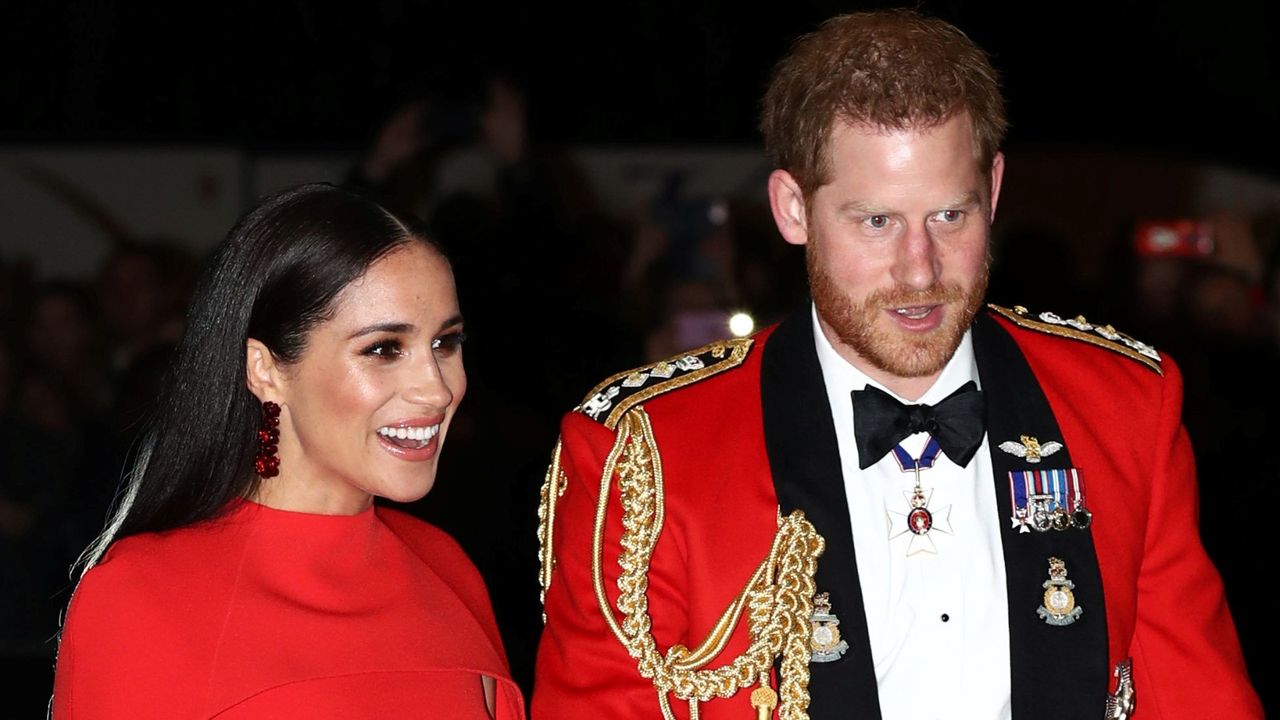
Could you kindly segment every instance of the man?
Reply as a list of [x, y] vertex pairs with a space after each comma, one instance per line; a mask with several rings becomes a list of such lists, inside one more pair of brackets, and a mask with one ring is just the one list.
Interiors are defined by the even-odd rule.
[[1246, 675], [1218, 578], [1199, 544], [1192, 454], [1180, 421], [1180, 375], [1158, 352], [1112, 328], [1022, 309], [982, 308], [989, 262], [989, 230], [1003, 179], [1003, 105], [986, 56], [955, 28], [908, 11], [839, 16], [803, 38], [780, 64], [764, 101], [763, 134], [777, 165], [768, 187], [774, 219], [786, 241], [805, 246], [813, 305], [751, 339], [720, 343], [606, 380], [565, 421], [543, 492], [541, 532], [546, 618], [533, 705], [535, 718], [688, 716], [814, 718], [1129, 718], [1159, 718], [1262, 717]]

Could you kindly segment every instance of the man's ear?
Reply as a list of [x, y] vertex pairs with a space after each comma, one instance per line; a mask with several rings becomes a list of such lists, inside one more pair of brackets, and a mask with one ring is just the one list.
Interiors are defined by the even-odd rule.
[[776, 169], [770, 174], [768, 182], [768, 191], [772, 213], [778, 229], [787, 242], [796, 245], [805, 245], [808, 241], [806, 209], [804, 195], [799, 185], [790, 173], [782, 169]]
[[284, 392], [282, 368], [270, 350], [261, 342], [250, 337], [246, 342], [246, 383], [249, 390], [262, 402], [270, 401], [281, 402]]
[[990, 197], [990, 214], [988, 222], [993, 222], [995, 215], [997, 204], [1002, 183], [1002, 179], [1004, 167], [1004, 158], [1003, 153], [997, 152], [993, 159], [990, 175], [991, 180]]

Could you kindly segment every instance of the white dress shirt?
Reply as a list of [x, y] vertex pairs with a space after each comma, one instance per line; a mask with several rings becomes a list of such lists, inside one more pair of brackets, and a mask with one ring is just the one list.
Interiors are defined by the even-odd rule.
[[[903, 532], [891, 540], [889, 533], [903, 530], [916, 474], [902, 470], [892, 452], [865, 470], [860, 470], [854, 431], [851, 392], [872, 385], [907, 403], [937, 403], [965, 383], [979, 379], [969, 332], [934, 384], [919, 400], [905, 401], [840, 358], [822, 331], [815, 309], [812, 317], [816, 347], [836, 429], [857, 563], [883, 720], [1007, 720], [1011, 717], [1008, 613], [1004, 564], [988, 437], [966, 467], [958, 467], [941, 452], [932, 468], [921, 470], [921, 489], [932, 494], [928, 506], [935, 524], [925, 537]], [[902, 448], [918, 459], [929, 436], [920, 432], [903, 440]], [[917, 544], [937, 551], [907, 554], [913, 537]], [[1030, 588], [1027, 601], [1034, 605], [1037, 589]], [[849, 653], [868, 652], [868, 648], [850, 647]]]

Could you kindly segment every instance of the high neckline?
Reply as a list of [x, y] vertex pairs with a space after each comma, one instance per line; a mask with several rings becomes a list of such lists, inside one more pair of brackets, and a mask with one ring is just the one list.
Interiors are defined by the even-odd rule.
[[354, 514], [331, 514], [279, 508], [264, 504], [249, 498], [239, 497], [228, 502], [227, 514], [236, 516], [253, 514], [268, 518], [274, 518], [284, 522], [308, 522], [320, 524], [339, 524], [350, 523], [361, 524], [367, 522], [376, 514], [376, 503], [371, 503], [365, 508]]

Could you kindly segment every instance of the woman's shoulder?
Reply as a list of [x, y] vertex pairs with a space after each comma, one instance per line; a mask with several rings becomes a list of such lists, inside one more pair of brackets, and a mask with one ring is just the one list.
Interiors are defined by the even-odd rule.
[[462, 547], [445, 531], [407, 513], [380, 505], [376, 508], [379, 519], [425, 563], [429, 565], [435, 572], [455, 586], [460, 584], [472, 590], [477, 589], [485, 593], [483, 582], [476, 568]]
[[[55, 717], [73, 713], [73, 708], [92, 709], [97, 717], [136, 717], [128, 708], [163, 707], [188, 700], [196, 678], [204, 677], [221, 624], [208, 620], [222, 616], [234, 583], [226, 582], [228, 566], [234, 573], [236, 551], [226, 549], [225, 531], [197, 525], [164, 532], [138, 534], [114, 542], [98, 563], [84, 573], [73, 593], [61, 631], [55, 683]], [[225, 548], [216, 550], [218, 537]]]
[[396, 536], [416, 550], [430, 551], [432, 560], [438, 559], [449, 562], [465, 562], [470, 565], [465, 552], [457, 542], [445, 531], [406, 512], [378, 504], [376, 508], [377, 516]]
[[234, 549], [246, 539], [239, 530], [244, 527], [234, 516], [225, 514], [193, 524], [170, 530], [137, 534], [118, 540], [112, 544], [99, 562], [90, 572], [108, 576], [163, 573], [171, 580], [175, 574], [195, 572], [203, 575], [218, 565], [221, 558], [234, 558]]
[[238, 532], [221, 517], [168, 531], [140, 533], [115, 541], [95, 565], [84, 573], [73, 594], [71, 612], [86, 601], [119, 609], [141, 607], [159, 612], [182, 605], [174, 602], [176, 596], [209, 597], [208, 591], [221, 585], [227, 572], [234, 572]]

